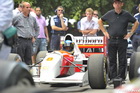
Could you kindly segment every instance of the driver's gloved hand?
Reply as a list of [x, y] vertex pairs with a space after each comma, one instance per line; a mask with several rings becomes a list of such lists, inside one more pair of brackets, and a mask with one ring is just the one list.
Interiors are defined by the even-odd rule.
[[12, 26], [7, 29], [2, 33], [4, 37], [4, 43], [9, 46], [11, 46], [15, 44], [17, 42], [15, 42], [17, 31], [18, 30], [14, 27]]

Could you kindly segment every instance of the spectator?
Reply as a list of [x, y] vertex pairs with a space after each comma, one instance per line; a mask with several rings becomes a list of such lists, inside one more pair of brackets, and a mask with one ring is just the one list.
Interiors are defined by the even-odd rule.
[[[99, 26], [98, 23], [98, 19], [93, 17], [93, 9], [91, 8], [87, 8], [85, 12], [86, 16], [87, 17], [82, 18], [81, 21], [81, 29], [80, 29], [83, 36], [98, 36], [96, 34], [98, 30]], [[96, 48], [91, 49], [91, 47], [90, 50], [94, 50], [93, 51], [93, 52], [97, 52], [100, 50]], [[84, 52], [88, 52], [86, 51], [89, 50], [90, 49], [83, 49], [80, 51]]]
[[139, 7], [136, 5], [132, 8], [132, 14], [134, 15], [139, 12], [137, 8]]
[[35, 18], [34, 17], [30, 15], [30, 11], [31, 7], [29, 3], [27, 2], [23, 2], [23, 4], [22, 13], [19, 15], [13, 18], [13, 24], [17, 29], [17, 53], [21, 56], [23, 63], [24, 61], [27, 65], [31, 65], [32, 63], [31, 59], [32, 51], [32, 43], [35, 42], [35, 38], [38, 36], [39, 28]]
[[[99, 19], [99, 15], [97, 10], [94, 10], [93, 13], [93, 17]], [[103, 34], [101, 30], [100, 29], [99, 27], [98, 30], [96, 34], [98, 35], [96, 36], [103, 36]]]
[[80, 32], [81, 27], [81, 18], [77, 23], [77, 28], [80, 33], [81, 31]]
[[[136, 51], [138, 47], [139, 45], [140, 47], [140, 25], [139, 25], [134, 34], [132, 40], [133, 50]], [[138, 7], [139, 13], [135, 14], [134, 16], [140, 23], [140, 3]]]
[[98, 25], [98, 19], [97, 18], [93, 18], [93, 12], [92, 8], [87, 8], [85, 12], [86, 13], [86, 17], [82, 18], [81, 21], [81, 32], [83, 35], [84, 36], [96, 36], [96, 32], [97, 32], [99, 26]]
[[3, 33], [9, 30], [7, 30], [10, 26], [12, 21], [13, 15], [12, 11], [14, 6], [13, 0], [0, 0], [0, 5], [1, 3], [0, 7], [1, 11], [0, 9], [0, 33], [1, 31], [0, 36], [0, 42], [1, 40], [0, 45], [0, 59], [2, 59], [6, 60], [8, 57], [11, 50], [11, 47], [4, 43], [3, 40], [4, 40], [5, 42], [6, 38], [5, 39], [3, 38], [7, 36], [7, 35]]
[[47, 29], [45, 17], [41, 15], [41, 11], [40, 7], [36, 7], [38, 8], [35, 8], [36, 15], [36, 19], [40, 29], [39, 34], [36, 40], [33, 44], [33, 50], [32, 63], [34, 64], [35, 63], [36, 55], [39, 51], [47, 51], [47, 46], [49, 39], [48, 30]]
[[60, 50], [60, 36], [64, 36], [65, 35], [67, 30], [68, 30], [68, 26], [67, 28], [68, 24], [68, 19], [66, 17], [62, 17], [65, 15], [63, 15], [64, 11], [64, 8], [62, 6], [58, 6], [56, 10], [57, 15], [53, 16], [51, 19], [51, 26], [52, 28], [51, 33], [52, 33], [50, 46], [51, 50]]
[[140, 3], [140, 0], [137, 0], [137, 1], [136, 5], [132, 8], [132, 14], [135, 15], [137, 13], [139, 13], [138, 7]]
[[84, 12], [84, 15], [83, 13], [80, 19], [77, 23], [77, 28], [80, 33], [81, 33], [81, 29], [80, 31], [81, 27], [81, 19], [86, 16]]
[[30, 15], [36, 18], [36, 13], [34, 9], [32, 8], [31, 7], [30, 14]]
[[95, 10], [93, 12], [93, 17], [98, 18], [96, 19], [100, 18], [98, 16], [98, 12], [99, 11]]
[[[103, 34], [108, 38], [108, 52], [110, 68], [109, 72], [110, 76], [110, 80], [109, 83], [111, 84], [113, 83], [113, 79], [118, 78], [122, 78], [120, 79], [125, 80], [125, 75], [127, 64], [126, 54], [126, 50], [128, 45], [127, 39], [131, 37], [132, 33], [133, 34], [137, 27], [139, 23], [136, 20], [131, 14], [124, 10], [122, 8], [124, 4], [122, 0], [113, 0], [113, 6], [115, 8], [111, 10], [101, 17], [98, 22], [101, 30], [102, 30]], [[130, 33], [127, 33], [127, 27], [129, 22], [134, 23], [134, 24], [132, 28]], [[108, 23], [109, 24], [108, 31], [104, 28], [103, 23], [104, 21]], [[117, 55], [118, 53], [119, 66], [117, 66]], [[117, 72], [117, 67], [119, 67], [118, 70]]]
[[13, 11], [13, 17], [14, 17], [21, 13], [22, 11], [22, 7], [23, 7], [22, 3], [20, 3], [17, 8], [16, 7]]

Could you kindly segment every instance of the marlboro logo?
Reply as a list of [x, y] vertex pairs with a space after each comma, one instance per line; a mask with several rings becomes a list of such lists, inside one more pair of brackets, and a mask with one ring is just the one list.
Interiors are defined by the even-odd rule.
[[[86, 45], [91, 44], [104, 44], [104, 37], [95, 37], [91, 36], [85, 37], [80, 36], [78, 37], [77, 35], [75, 38], [74, 36], [74, 41], [78, 44], [88, 44]], [[61, 42], [65, 41], [64, 40], [64, 37], [61, 37]]]

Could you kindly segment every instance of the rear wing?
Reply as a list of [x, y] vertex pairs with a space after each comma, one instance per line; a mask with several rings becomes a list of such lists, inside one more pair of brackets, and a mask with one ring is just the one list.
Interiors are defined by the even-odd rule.
[[[81, 51], [83, 53], [88, 56], [90, 56], [92, 54], [97, 53], [95, 54], [99, 53], [103, 53], [105, 56], [107, 52], [107, 41], [105, 37], [103, 36], [74, 36], [73, 38], [73, 42], [75, 42], [78, 46], [78, 47]], [[65, 37], [63, 36], [61, 36], [61, 45], [62, 43], [63, 42], [64, 42]], [[92, 50], [96, 48], [101, 50], [100, 52], [96, 52]]]

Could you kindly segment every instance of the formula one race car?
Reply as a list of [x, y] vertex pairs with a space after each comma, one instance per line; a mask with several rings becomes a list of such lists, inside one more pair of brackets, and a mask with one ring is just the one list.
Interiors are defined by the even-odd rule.
[[[102, 89], [106, 88], [107, 82], [107, 58], [106, 41], [105, 37], [100, 36], [100, 37], [93, 37], [74, 36], [70, 34], [65, 35], [67, 36], [61, 37], [61, 44], [62, 50], [58, 50], [50, 52], [45, 51], [41, 51], [37, 56], [37, 61], [43, 60], [41, 61], [40, 76], [41, 77], [33, 77], [35, 82], [47, 83], [51, 84], [60, 83], [75, 83], [81, 85], [79, 86], [83, 86], [89, 84], [92, 89]], [[81, 49], [87, 50], [82, 53], [81, 53]], [[100, 51], [94, 51], [95, 48], [99, 50]]]

